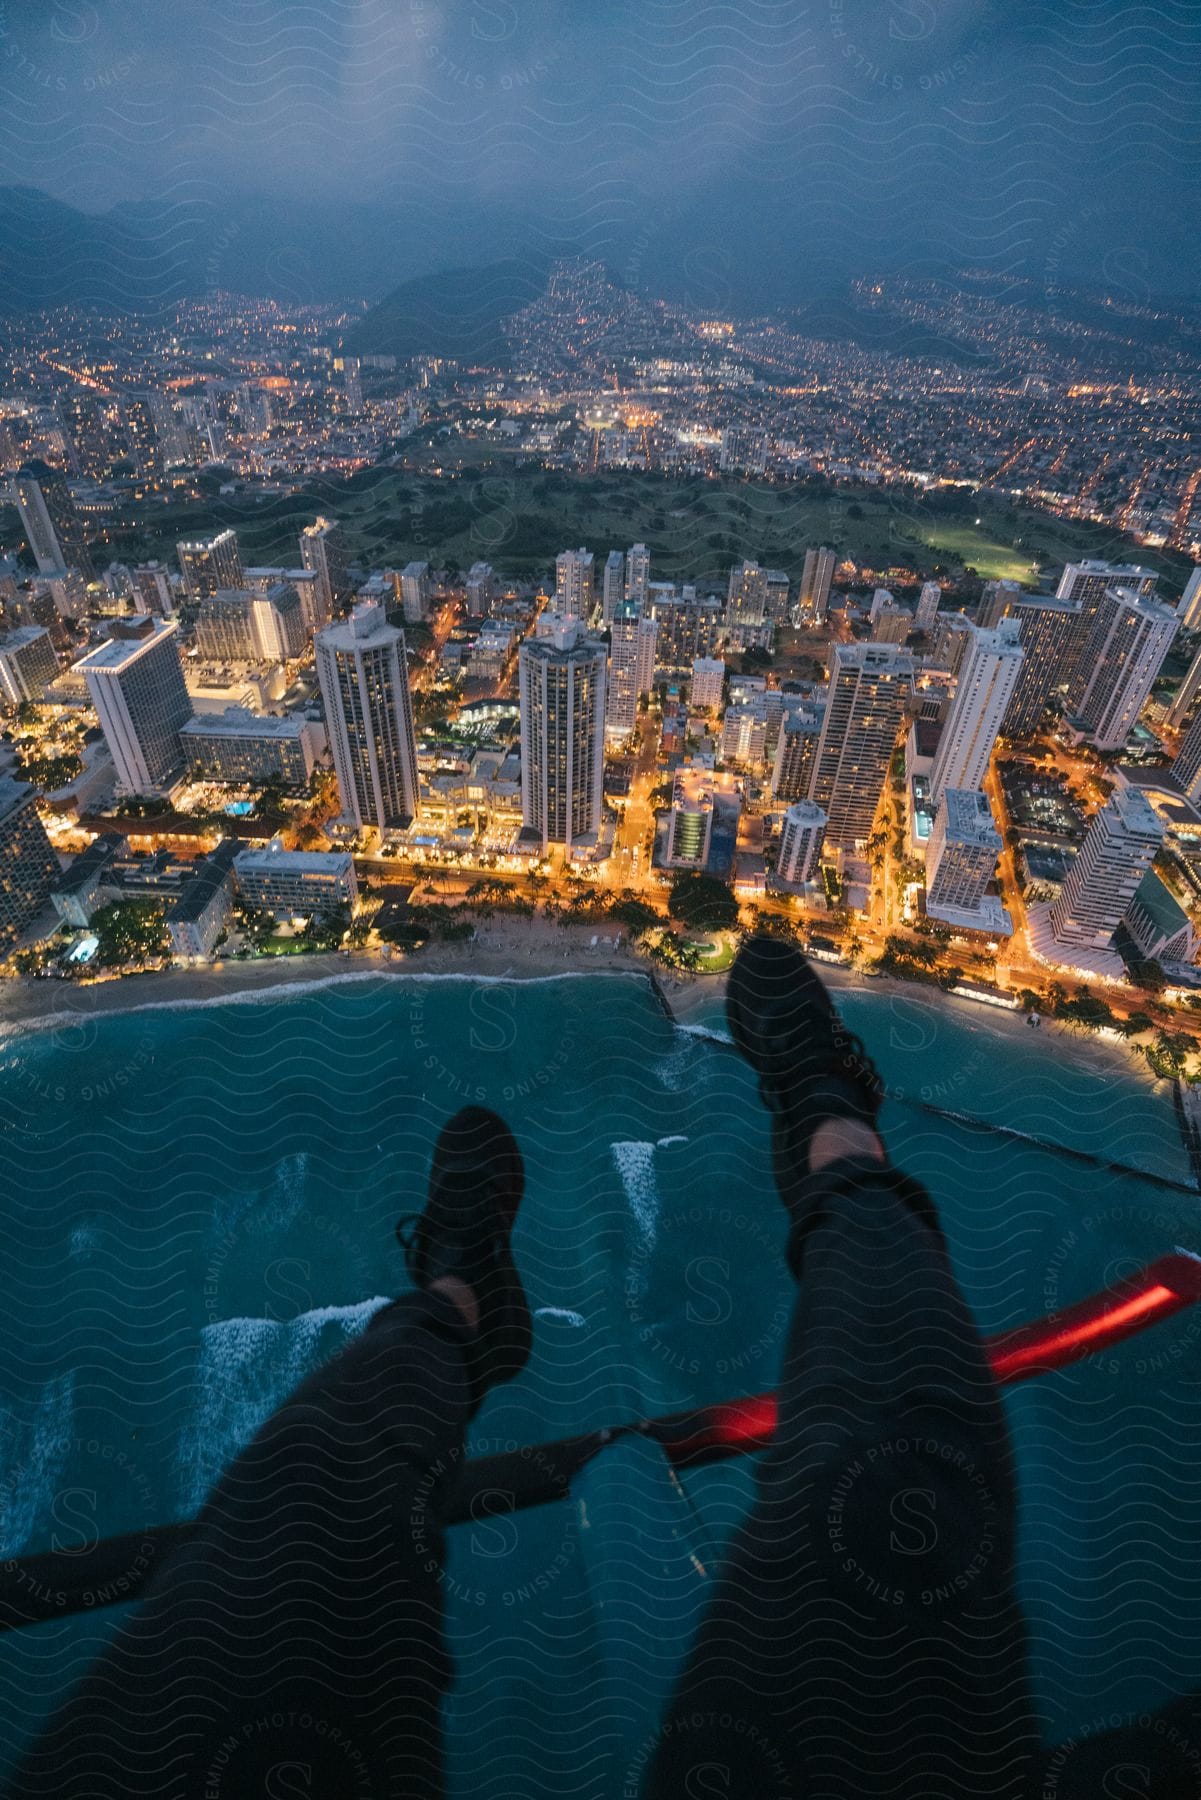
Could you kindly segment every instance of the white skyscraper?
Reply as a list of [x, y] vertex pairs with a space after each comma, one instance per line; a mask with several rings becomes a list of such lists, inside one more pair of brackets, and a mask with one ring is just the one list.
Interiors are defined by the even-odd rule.
[[1201, 690], [1201, 650], [1198, 650], [1192, 661], [1174, 700], [1166, 716], [1166, 723], [1171, 727], [1177, 729], [1182, 726]]
[[1119, 787], [1105, 807], [1094, 816], [1082, 846], [1049, 913], [1052, 934], [1057, 944], [1088, 949], [1107, 949], [1115, 931], [1163, 840], [1164, 827], [1146, 797], [1138, 789]]
[[1195, 630], [1201, 628], [1201, 564], [1194, 568], [1187, 581], [1180, 601], [1176, 609], [1177, 617], [1182, 629]]
[[177, 553], [188, 597], [193, 605], [221, 590], [240, 588], [244, 585], [244, 572], [236, 533], [230, 529], [203, 540], [184, 541], [177, 543]]
[[402, 570], [400, 579], [403, 614], [406, 623], [421, 623], [427, 618], [432, 590], [432, 581], [429, 563], [424, 561], [412, 561]]
[[1089, 642], [1102, 596], [1112, 586], [1121, 586], [1144, 598], [1154, 598], [1158, 580], [1154, 572], [1138, 566], [1112, 564], [1102, 561], [1083, 561], [1067, 565], [1056, 591], [1057, 598], [1073, 601], [1080, 606], [1080, 615], [1075, 629], [1073, 651], [1065, 668], [1066, 702], [1070, 712], [1078, 708], [1092, 672], [1089, 656]]
[[1125, 745], [1179, 629], [1179, 620], [1170, 608], [1121, 586], [1108, 589], [1099, 601], [1083, 657], [1088, 678], [1074, 713], [1099, 751], [1119, 749]]
[[607, 557], [602, 576], [602, 620], [606, 628], [611, 625], [616, 607], [625, 599], [625, 557], [622, 552], [614, 550]]
[[874, 591], [869, 613], [869, 620], [874, 625], [880, 617], [882, 613], [893, 608], [895, 604], [895, 598], [892, 592], [886, 588], [878, 588]]
[[806, 550], [798, 596], [798, 605], [803, 618], [816, 623], [822, 622], [826, 617], [831, 587], [837, 560], [835, 550], [822, 546]]
[[538, 833], [543, 844], [563, 844], [568, 852], [598, 838], [602, 817], [606, 662], [605, 645], [586, 636], [576, 621], [570, 618], [550, 636], [523, 643], [519, 659], [523, 822], [526, 828]]
[[656, 623], [652, 618], [643, 617], [638, 603], [623, 601], [617, 605], [612, 621], [605, 719], [605, 736], [612, 741], [624, 740], [634, 731], [637, 723], [639, 699], [652, 688], [655, 662]]
[[946, 789], [933, 821], [926, 853], [927, 912], [938, 918], [945, 912], [979, 912], [994, 874], [1003, 843], [994, 825], [987, 798], [983, 792]]
[[558, 612], [578, 619], [587, 624], [591, 618], [594, 602], [594, 555], [582, 547], [577, 550], [565, 550], [556, 559], [556, 582], [555, 605]]
[[315, 640], [317, 670], [326, 713], [326, 725], [344, 815], [360, 826], [374, 827], [382, 834], [407, 827], [417, 812], [419, 791], [414, 730], [404, 633], [387, 623], [382, 603], [370, 601], [357, 605], [348, 620], [325, 628]]
[[765, 619], [767, 599], [767, 571], [754, 561], [744, 561], [731, 569], [729, 578], [726, 613], [727, 624], [759, 624]]
[[971, 628], [971, 640], [960, 670], [955, 695], [935, 756], [930, 779], [930, 796], [936, 804], [949, 787], [973, 792], [982, 788], [991, 753], [1017, 684], [1023, 661], [1017, 625], [1006, 619], [994, 632]]
[[1201, 801], [1201, 713], [1199, 713], [1183, 740], [1178, 753], [1171, 767], [1171, 773], [1191, 804], [1195, 806]]
[[625, 598], [641, 602], [646, 599], [648, 585], [650, 578], [650, 552], [644, 544], [636, 544], [626, 553], [625, 564]]
[[112, 637], [74, 665], [83, 674], [124, 793], [130, 795], [152, 794], [170, 785], [184, 767], [179, 732], [192, 715], [192, 704], [185, 685], [178, 648], [178, 622], [138, 615], [112, 623]]
[[923, 583], [914, 616], [914, 630], [928, 632], [933, 629], [937, 615], [941, 598], [941, 589], [939, 583], [932, 581]]
[[341, 527], [335, 519], [319, 517], [314, 523], [303, 528], [299, 539], [302, 567], [317, 576], [316, 605], [309, 608], [313, 615], [309, 628], [314, 631], [329, 623], [340, 609], [344, 598], [351, 589], [346, 576], [344, 539]]
[[776, 873], [783, 882], [796, 885], [811, 880], [815, 875], [824, 841], [827, 819], [822, 809], [811, 801], [801, 800], [789, 806], [784, 815]]
[[701, 657], [695, 659], [692, 664], [691, 705], [698, 709], [713, 709], [721, 706], [725, 671], [724, 659]]
[[50, 634], [46, 628], [38, 625], [28, 625], [0, 635], [0, 701], [17, 708], [24, 702], [39, 703], [43, 700], [45, 686], [58, 676], [58, 664]]
[[850, 848], [868, 839], [907, 705], [913, 690], [913, 660], [904, 648], [866, 643], [834, 646], [828, 697], [813, 762], [813, 772], [808, 796], [827, 812], [827, 842], [839, 848]]

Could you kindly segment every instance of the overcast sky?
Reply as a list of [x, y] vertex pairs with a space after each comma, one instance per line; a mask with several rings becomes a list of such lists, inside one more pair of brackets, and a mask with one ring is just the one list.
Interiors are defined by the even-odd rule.
[[0, 0], [0, 183], [30, 185], [91, 211], [139, 199], [232, 205], [253, 195], [311, 208], [318, 245], [331, 212], [371, 202], [417, 209], [427, 247], [420, 261], [463, 260], [455, 223], [495, 214], [517, 239], [579, 237], [636, 282], [658, 252], [690, 260], [692, 288], [756, 285], [773, 297], [824, 272], [962, 264], [1055, 277], [1089, 271], [1126, 291], [1196, 292], [1201, 254], [1197, 201], [1201, 137], [1201, 4], [1192, 0], [734, 0], [80, 0]]

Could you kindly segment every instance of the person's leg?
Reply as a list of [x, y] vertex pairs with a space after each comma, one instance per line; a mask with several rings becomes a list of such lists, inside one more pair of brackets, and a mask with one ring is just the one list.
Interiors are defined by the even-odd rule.
[[338, 1358], [309, 1377], [226, 1471], [202, 1511], [194, 1538], [164, 1566], [147, 1598], [24, 1760], [10, 1790], [15, 1797], [165, 1796], [204, 1800], [270, 1792], [433, 1799], [443, 1793], [440, 1706], [452, 1672], [443, 1637], [441, 1510], [459, 1471], [464, 1429], [487, 1386], [516, 1374], [529, 1352], [529, 1315], [509, 1253], [508, 1236], [521, 1189], [520, 1157], [502, 1122], [475, 1109], [452, 1122], [439, 1141], [427, 1208], [410, 1239], [412, 1273], [422, 1291], [386, 1307]]
[[[773, 1796], [977, 1796], [993, 1800], [1020, 1794], [1037, 1740], [1030, 1717], [1023, 1624], [1013, 1594], [1013, 1480], [1006, 1422], [980, 1339], [955, 1280], [929, 1195], [889, 1166], [874, 1127], [880, 1089], [862, 1054], [811, 998], [791, 1022], [806, 1038], [759, 1072], [774, 1114], [775, 1178], [790, 1214], [789, 1261], [801, 1282], [781, 1368], [777, 1438], [759, 1466], [757, 1503], [733, 1545], [666, 1720], [648, 1793], [656, 1797], [706, 1790], [773, 1800]], [[773, 950], [764, 961], [783, 979], [804, 965]]]

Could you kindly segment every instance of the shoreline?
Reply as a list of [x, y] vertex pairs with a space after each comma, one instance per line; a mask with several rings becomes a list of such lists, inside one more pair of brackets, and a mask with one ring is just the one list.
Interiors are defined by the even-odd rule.
[[[636, 976], [649, 985], [655, 1004], [667, 1010], [678, 1025], [690, 1026], [724, 1000], [726, 974], [681, 976], [660, 968], [625, 944], [616, 950], [587, 925], [569, 927], [499, 915], [479, 923], [476, 938], [468, 943], [431, 943], [414, 955], [327, 952], [304, 956], [221, 963], [199, 969], [176, 969], [79, 986], [73, 983], [26, 980], [7, 982], [0, 989], [0, 1038], [53, 1029], [86, 1017], [285, 999], [328, 986], [366, 980], [416, 980], [454, 978], [487, 981], [540, 981], [608, 974]], [[844, 966], [822, 964], [821, 977], [834, 992], [877, 993], [951, 1010], [965, 1023], [1008, 1037], [1030, 1034], [1023, 1014], [988, 1008], [924, 984], [881, 975], [870, 982]], [[1073, 1055], [1113, 1066], [1114, 1058], [1131, 1074], [1153, 1083], [1157, 1079], [1132, 1045], [1092, 1039], [1048, 1018], [1039, 1037], [1071, 1042]]]

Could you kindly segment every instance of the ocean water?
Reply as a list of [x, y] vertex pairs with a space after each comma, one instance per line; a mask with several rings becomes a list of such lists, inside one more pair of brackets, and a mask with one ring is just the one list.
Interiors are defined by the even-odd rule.
[[[444, 1118], [468, 1099], [502, 1110], [521, 1139], [529, 1180], [516, 1245], [536, 1313], [536, 1354], [521, 1381], [493, 1396], [474, 1424], [469, 1449], [481, 1454], [773, 1385], [789, 1311], [782, 1214], [770, 1186], [767, 1121], [749, 1073], [723, 1039], [719, 1004], [685, 1029], [671, 1022], [640, 976], [572, 976], [536, 983], [478, 980], [459, 978], [364, 979], [227, 1003], [73, 1020], [0, 1040], [0, 1223], [9, 1252], [0, 1340], [0, 1549], [5, 1555], [191, 1514], [222, 1465], [307, 1369], [339, 1347], [405, 1279], [392, 1228], [399, 1213], [419, 1207], [433, 1139]], [[617, 1444], [580, 1477], [568, 1502], [453, 1532], [447, 1582], [460, 1681], [451, 1705], [452, 1776], [458, 1794], [610, 1795], [635, 1782], [655, 1740], [659, 1704], [705, 1603], [711, 1567], [750, 1494], [746, 1462], [674, 1479], [652, 1445]], [[940, 1203], [959, 1273], [984, 1330], [993, 1332], [1076, 1299], [1177, 1244], [1201, 1252], [1201, 1219], [1166, 1086], [1139, 1075], [1124, 1053], [1032, 1031], [977, 1006], [867, 985], [838, 996], [890, 1083], [885, 1123], [897, 1160], [928, 1182]], [[1201, 1686], [1201, 1319], [1186, 1314], [1108, 1355], [1010, 1392], [1021, 1470], [1021, 1576], [1047, 1733], [1058, 1737]], [[119, 1614], [99, 1611], [0, 1638], [0, 1736], [12, 1749], [103, 1643]]]

